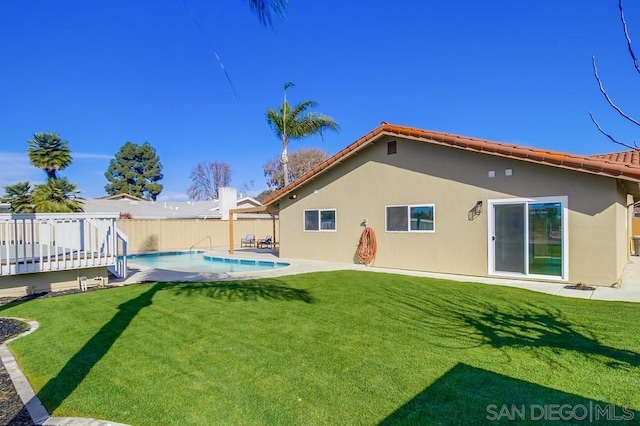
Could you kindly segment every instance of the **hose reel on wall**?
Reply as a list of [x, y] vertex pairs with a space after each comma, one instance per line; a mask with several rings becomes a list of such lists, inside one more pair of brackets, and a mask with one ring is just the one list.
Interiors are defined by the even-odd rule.
[[373, 264], [377, 253], [377, 244], [374, 229], [366, 225], [366, 220], [367, 219], [363, 220], [364, 228], [361, 234], [357, 250], [357, 256], [361, 263], [369, 266]]

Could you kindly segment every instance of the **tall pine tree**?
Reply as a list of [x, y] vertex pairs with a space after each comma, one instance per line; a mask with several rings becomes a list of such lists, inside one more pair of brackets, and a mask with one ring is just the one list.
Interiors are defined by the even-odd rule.
[[141, 145], [130, 142], [126, 142], [120, 149], [115, 158], [111, 160], [109, 167], [105, 175], [109, 183], [105, 187], [105, 191], [110, 195], [115, 195], [120, 193], [124, 193], [148, 200], [155, 200], [161, 192], [164, 186], [158, 182], [163, 178], [162, 169], [162, 165], [158, 157], [154, 148], [147, 142]]

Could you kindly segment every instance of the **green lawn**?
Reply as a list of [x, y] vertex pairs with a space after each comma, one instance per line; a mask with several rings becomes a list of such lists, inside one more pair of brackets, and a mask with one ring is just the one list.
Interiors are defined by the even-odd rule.
[[[241, 282], [147, 284], [32, 301], [0, 308], [0, 315], [33, 318], [41, 323], [40, 330], [10, 345], [46, 407], [55, 415], [95, 417], [137, 425], [270, 424], [469, 424], [487, 422], [487, 405], [525, 405], [528, 420], [532, 404], [597, 404], [622, 414], [625, 406], [640, 408], [640, 305], [562, 298], [511, 288], [373, 273], [342, 271]], [[637, 423], [640, 412], [632, 411]]]

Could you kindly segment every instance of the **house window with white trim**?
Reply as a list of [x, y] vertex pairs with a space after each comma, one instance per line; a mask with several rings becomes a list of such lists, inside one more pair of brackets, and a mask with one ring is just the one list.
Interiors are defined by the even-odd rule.
[[304, 231], [336, 231], [336, 209], [315, 209], [313, 210], [304, 210]]
[[386, 232], [435, 232], [435, 204], [420, 204], [418, 205], [402, 205], [386, 206]]

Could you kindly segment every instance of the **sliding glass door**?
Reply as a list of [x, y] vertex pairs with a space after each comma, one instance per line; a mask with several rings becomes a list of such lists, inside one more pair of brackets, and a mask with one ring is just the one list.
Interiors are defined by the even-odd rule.
[[489, 200], [490, 210], [490, 227], [489, 268], [491, 273], [501, 275], [544, 276], [562, 279], [566, 279], [568, 270], [566, 262], [567, 251], [566, 226], [566, 197], [550, 197], [546, 198], [507, 200]]
[[538, 203], [536, 204], [529, 204], [528, 209], [529, 235], [528, 234], [529, 254], [528, 262], [529, 264], [529, 274], [558, 276], [562, 276], [563, 251], [562, 220], [562, 208], [561, 203]]
[[495, 231], [494, 235], [495, 253], [495, 270], [504, 272], [525, 273], [525, 267], [524, 263], [525, 255], [525, 204], [499, 204], [494, 206], [495, 210]]

